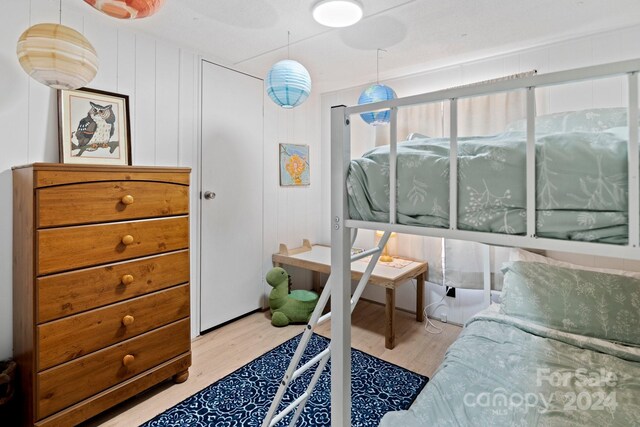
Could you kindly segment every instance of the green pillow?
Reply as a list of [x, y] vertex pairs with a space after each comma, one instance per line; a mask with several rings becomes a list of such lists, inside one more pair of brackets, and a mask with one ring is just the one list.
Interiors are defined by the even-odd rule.
[[562, 331], [634, 345], [640, 345], [640, 280], [618, 275], [559, 267], [541, 263], [516, 261], [509, 263], [503, 268], [504, 280], [501, 309], [504, 314], [529, 320], [538, 324]]

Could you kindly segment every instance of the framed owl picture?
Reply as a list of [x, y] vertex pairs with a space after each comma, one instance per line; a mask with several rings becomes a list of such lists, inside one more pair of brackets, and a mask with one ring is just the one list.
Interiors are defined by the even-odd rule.
[[128, 96], [94, 89], [83, 88], [76, 90], [58, 90], [58, 99], [60, 162], [65, 163], [78, 164], [131, 165], [131, 146]]

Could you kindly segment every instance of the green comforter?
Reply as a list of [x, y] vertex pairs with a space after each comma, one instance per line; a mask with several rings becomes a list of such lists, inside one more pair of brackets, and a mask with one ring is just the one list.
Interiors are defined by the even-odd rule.
[[557, 331], [504, 315], [489, 309], [470, 320], [458, 339], [449, 349], [441, 366], [408, 411], [388, 412], [380, 423], [380, 427], [442, 427], [466, 426], [570, 427], [605, 426], [640, 427], [640, 348], [620, 346], [607, 341]]
[[[627, 158], [626, 141], [620, 137], [621, 132], [573, 132], [544, 135], [538, 138], [536, 151], [537, 203], [537, 235], [543, 237], [622, 244], [627, 243]], [[525, 157], [526, 133], [513, 131], [494, 136], [460, 138], [458, 169], [458, 229], [510, 234], [524, 234], [526, 230], [526, 161]], [[397, 153], [397, 202], [398, 222], [402, 224], [447, 228], [449, 224], [449, 144], [448, 139], [429, 138], [399, 143]], [[347, 183], [351, 219], [388, 222], [389, 202], [389, 147], [385, 146], [367, 152], [362, 158], [351, 161]]]

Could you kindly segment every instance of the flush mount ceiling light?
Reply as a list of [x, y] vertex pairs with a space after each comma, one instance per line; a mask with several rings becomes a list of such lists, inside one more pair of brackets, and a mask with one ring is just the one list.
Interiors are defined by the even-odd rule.
[[363, 13], [363, 7], [359, 0], [320, 0], [313, 5], [312, 12], [314, 19], [320, 24], [331, 27], [346, 27], [354, 24], [361, 20]]

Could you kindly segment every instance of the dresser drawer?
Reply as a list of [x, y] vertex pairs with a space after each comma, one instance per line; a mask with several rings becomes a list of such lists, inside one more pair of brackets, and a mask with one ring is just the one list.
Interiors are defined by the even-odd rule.
[[37, 338], [40, 351], [38, 355], [38, 372], [141, 334], [148, 331], [189, 316], [189, 285], [182, 285], [123, 302], [40, 325], [37, 329]]
[[37, 374], [37, 419], [41, 419], [71, 405], [162, 363], [171, 358], [188, 352], [190, 347], [189, 319], [184, 319], [142, 335]]
[[187, 248], [189, 243], [189, 225], [188, 216], [159, 219], [114, 223], [103, 225], [91, 225], [37, 230], [37, 275], [41, 275], [96, 265]]
[[189, 206], [189, 187], [184, 185], [154, 182], [126, 181], [94, 182], [43, 188], [36, 190], [36, 197], [37, 227], [46, 227], [116, 221], [187, 214]]
[[52, 275], [36, 279], [36, 291], [37, 323], [42, 323], [153, 292], [189, 281], [189, 250], [184, 250], [136, 260]]

